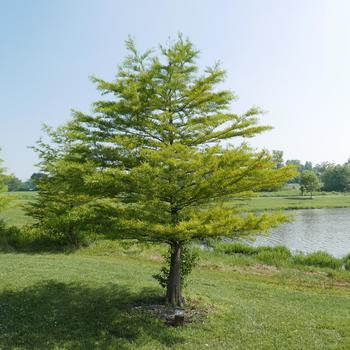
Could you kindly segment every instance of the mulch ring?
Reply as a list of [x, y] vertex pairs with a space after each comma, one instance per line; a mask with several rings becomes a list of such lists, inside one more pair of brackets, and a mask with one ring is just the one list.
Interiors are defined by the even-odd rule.
[[202, 321], [214, 308], [214, 304], [204, 304], [201, 300], [191, 299], [192, 300], [187, 300], [185, 308], [174, 308], [167, 305], [161, 304], [145, 305], [135, 306], [134, 309], [136, 310], [143, 311], [149, 313], [156, 318], [162, 321], [169, 326], [181, 326], [190, 323]]

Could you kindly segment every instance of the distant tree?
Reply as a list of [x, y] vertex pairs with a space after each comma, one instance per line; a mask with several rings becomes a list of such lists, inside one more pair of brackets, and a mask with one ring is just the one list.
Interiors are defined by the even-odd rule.
[[313, 167], [312, 162], [308, 161], [307, 160], [302, 168], [302, 171], [308, 170], [311, 171], [313, 170]]
[[313, 170], [319, 178], [322, 178], [323, 173], [325, 172], [327, 168], [334, 165], [328, 162], [323, 162], [320, 164], [316, 164], [313, 169]]
[[64, 227], [68, 234], [104, 233], [115, 239], [134, 239], [141, 241], [164, 243], [169, 246], [169, 255], [166, 282], [166, 301], [173, 306], [181, 306], [183, 302], [181, 278], [187, 244], [193, 240], [225, 236], [233, 237], [244, 236], [267, 230], [285, 221], [285, 216], [277, 213], [266, 213], [262, 214], [242, 212], [241, 206], [232, 206], [232, 198], [250, 197], [258, 190], [283, 184], [296, 173], [289, 167], [275, 169], [273, 159], [267, 151], [257, 152], [245, 143], [234, 146], [221, 141], [229, 141], [235, 138], [250, 138], [270, 128], [257, 125], [258, 109], [253, 108], [243, 115], [233, 114], [229, 109], [235, 96], [229, 91], [217, 90], [217, 85], [223, 82], [225, 72], [217, 65], [207, 69], [199, 76], [196, 62], [198, 53], [190, 42], [180, 37], [175, 43], [160, 47], [161, 58], [149, 51], [140, 55], [131, 39], [127, 43], [129, 54], [117, 73], [116, 81], [108, 82], [95, 78], [93, 79], [101, 93], [113, 96], [110, 100], [104, 99], [95, 103], [92, 116], [75, 111], [73, 120], [65, 126], [55, 131], [49, 131], [53, 142], [48, 145], [42, 143], [38, 145], [44, 177], [40, 181], [38, 198], [29, 211], [36, 218], [39, 229], [58, 232]]
[[29, 179], [22, 184], [22, 190], [25, 191], [36, 191], [38, 190], [38, 186], [37, 185], [40, 181], [45, 175], [41, 173], [33, 173]]
[[40, 182], [40, 181], [44, 176], [45, 178], [45, 174], [44, 174], [40, 172], [35, 172], [37, 173], [33, 173], [30, 178], [31, 181], [35, 184], [39, 182]]
[[283, 155], [283, 151], [277, 150], [273, 150], [272, 153], [272, 158], [275, 163], [276, 168], [278, 169], [283, 167], [284, 165]]
[[293, 166], [297, 172], [295, 177], [291, 178], [288, 182], [289, 183], [299, 183], [300, 181], [300, 177], [302, 166], [300, 160], [293, 159], [291, 160], [287, 160], [285, 164], [288, 166]]
[[319, 179], [315, 173], [312, 171], [306, 170], [301, 174], [300, 179], [300, 186], [305, 189], [303, 190], [308, 193], [309, 191], [311, 199], [313, 196], [313, 192], [314, 192], [320, 189], [321, 185], [321, 183]]
[[343, 165], [330, 165], [326, 168], [321, 177], [323, 184], [323, 189], [326, 191], [330, 191], [345, 192], [350, 190], [350, 165], [345, 164]]
[[4, 178], [4, 183], [5, 183], [7, 187], [9, 192], [20, 191], [24, 190], [23, 189], [23, 182], [14, 175], [6, 175]]

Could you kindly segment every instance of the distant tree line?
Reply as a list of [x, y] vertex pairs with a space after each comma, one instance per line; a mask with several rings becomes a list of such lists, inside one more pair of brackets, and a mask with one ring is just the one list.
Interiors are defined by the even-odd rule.
[[25, 181], [23, 181], [14, 175], [13, 174], [9, 175], [4, 175], [3, 178], [3, 182], [9, 192], [24, 191], [35, 191], [38, 189], [37, 186], [37, 181], [44, 175], [40, 173], [33, 173], [29, 179]]
[[272, 152], [276, 168], [280, 168], [286, 165], [294, 165], [297, 171], [298, 175], [289, 181], [289, 183], [295, 183], [300, 184], [302, 193], [304, 192], [310, 192], [308, 189], [310, 186], [315, 190], [343, 192], [347, 192], [350, 191], [350, 158], [345, 164], [336, 164], [325, 162], [313, 166], [312, 162], [307, 161], [303, 164], [300, 160], [295, 159], [283, 161], [283, 151], [276, 150]]

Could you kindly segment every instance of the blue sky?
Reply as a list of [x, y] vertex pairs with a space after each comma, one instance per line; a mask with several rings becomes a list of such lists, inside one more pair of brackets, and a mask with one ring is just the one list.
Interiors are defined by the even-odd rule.
[[283, 150], [287, 159], [309, 160], [316, 163], [326, 160], [343, 164], [350, 155], [350, 121], [349, 114], [350, 90], [350, 2], [346, 0], [170, 0], [125, 1], [111, 0], [0, 0], [0, 139], [1, 155], [8, 170], [25, 179], [35, 170], [36, 156], [29, 147], [42, 135], [41, 124], [60, 125], [69, 119], [72, 107], [88, 113], [91, 103], [99, 97], [88, 76], [95, 75], [112, 80], [118, 64], [125, 55], [124, 42], [128, 35], [135, 37], [139, 49], [155, 48], [180, 32], [189, 37], [201, 52], [200, 64], [204, 66], [220, 60], [228, 73], [226, 85], [241, 98], [232, 106], [234, 111], [241, 112], [253, 105], [258, 105], [268, 112], [261, 118], [262, 122], [274, 126], [274, 130], [251, 141], [254, 147]]

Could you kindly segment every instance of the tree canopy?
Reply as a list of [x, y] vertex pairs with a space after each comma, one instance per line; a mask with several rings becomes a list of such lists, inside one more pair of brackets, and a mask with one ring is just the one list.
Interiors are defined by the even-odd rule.
[[37, 149], [41, 158], [41, 169], [45, 175], [39, 182], [39, 200], [28, 210], [37, 220], [37, 226], [58, 235], [64, 231], [71, 238], [91, 232], [103, 233], [113, 238], [165, 243], [169, 245], [171, 253], [167, 297], [167, 301], [175, 306], [183, 303], [180, 280], [182, 252], [185, 244], [191, 240], [212, 237], [241, 237], [268, 230], [284, 221], [286, 216], [275, 213], [254, 214], [245, 212], [234, 202], [235, 198], [249, 198], [259, 190], [279, 186], [295, 175], [293, 167], [281, 167], [277, 169], [270, 153], [264, 150], [258, 152], [243, 141], [271, 129], [258, 123], [259, 109], [254, 107], [242, 115], [231, 112], [232, 103], [237, 99], [232, 92], [219, 88], [225, 77], [225, 71], [217, 64], [200, 72], [198, 66], [198, 52], [191, 43], [180, 36], [177, 40], [159, 48], [159, 56], [152, 51], [140, 53], [131, 39], [125, 43], [129, 54], [119, 68], [115, 80], [110, 82], [94, 77], [93, 81], [104, 98], [94, 103], [91, 115], [73, 110], [73, 119], [66, 125], [56, 130], [47, 129], [53, 143], [39, 142]]
[[331, 164], [326, 167], [322, 173], [321, 178], [323, 183], [323, 187], [325, 191], [335, 191], [344, 192], [350, 190], [350, 165], [346, 164], [342, 165], [335, 165]]
[[300, 179], [300, 186], [307, 192], [309, 192], [311, 197], [312, 197], [313, 193], [321, 188], [321, 183], [319, 179], [315, 173], [310, 170], [306, 170], [301, 174]]

